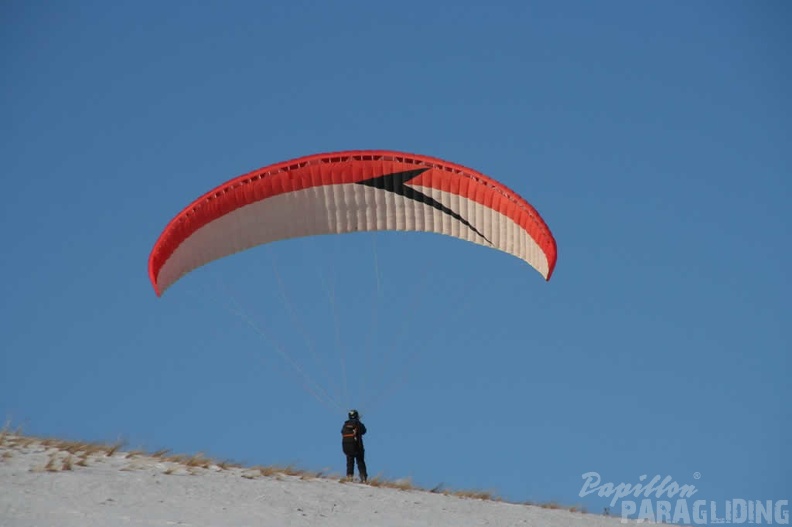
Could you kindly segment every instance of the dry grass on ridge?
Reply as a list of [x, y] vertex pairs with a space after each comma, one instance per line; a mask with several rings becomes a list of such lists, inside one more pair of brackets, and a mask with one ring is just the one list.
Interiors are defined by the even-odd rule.
[[[197, 475], [206, 470], [223, 471], [238, 471], [242, 478], [253, 480], [265, 477], [298, 477], [302, 480], [322, 479], [348, 483], [350, 479], [338, 475], [301, 469], [292, 465], [248, 466], [226, 460], [214, 460], [201, 453], [191, 455], [181, 454], [171, 454], [170, 450], [165, 449], [149, 452], [139, 449], [123, 452], [124, 443], [120, 441], [109, 444], [27, 436], [19, 430], [10, 431], [7, 424], [0, 432], [0, 449], [5, 449], [0, 456], [0, 462], [10, 460], [16, 451], [34, 448], [43, 448], [48, 455], [47, 463], [40, 467], [32, 467], [31, 471], [59, 472], [75, 470], [80, 467], [86, 467], [102, 458], [112, 457], [117, 455], [130, 460], [130, 464], [120, 469], [126, 471], [143, 468], [135, 460], [146, 457], [163, 464], [163, 475]], [[442, 484], [429, 489], [414, 485], [409, 478], [387, 479], [379, 475], [367, 480], [370, 487], [433, 493], [465, 499], [504, 501], [492, 491], [445, 489]], [[555, 502], [539, 503], [524, 501], [521, 505], [586, 513], [585, 507], [577, 506], [564, 506]]]

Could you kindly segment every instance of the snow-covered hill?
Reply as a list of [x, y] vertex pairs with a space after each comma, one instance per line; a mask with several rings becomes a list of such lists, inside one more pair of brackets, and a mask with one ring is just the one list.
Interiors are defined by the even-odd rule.
[[169, 456], [164, 453], [147, 454], [121, 451], [115, 447], [39, 439], [6, 434], [0, 440], [0, 527], [55, 526], [67, 527], [148, 526], [313, 526], [346, 527], [353, 525], [382, 526], [491, 526], [594, 527], [619, 525], [619, 519], [588, 514], [411, 489], [404, 483], [405, 489], [360, 484], [286, 469], [278, 471], [263, 467], [244, 467], [207, 460], [199, 456]]

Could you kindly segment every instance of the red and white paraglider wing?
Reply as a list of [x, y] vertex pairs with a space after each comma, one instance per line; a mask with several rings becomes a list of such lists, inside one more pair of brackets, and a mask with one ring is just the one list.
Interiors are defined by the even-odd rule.
[[550, 231], [535, 209], [522, 198], [499, 183], [473, 170], [434, 158], [388, 151], [351, 151], [310, 156], [266, 167], [233, 179], [195, 200], [168, 224], [156, 243], [149, 258], [149, 275], [158, 296], [184, 275], [209, 262], [255, 246], [279, 240], [312, 235], [384, 230], [427, 231], [448, 235], [503, 251], [526, 261], [549, 280], [556, 261], [556, 244]]

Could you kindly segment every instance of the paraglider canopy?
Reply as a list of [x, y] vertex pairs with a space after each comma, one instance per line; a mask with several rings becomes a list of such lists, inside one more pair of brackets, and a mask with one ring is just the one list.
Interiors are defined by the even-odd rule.
[[316, 154], [264, 167], [226, 182], [195, 200], [170, 221], [155, 244], [149, 258], [149, 276], [156, 293], [160, 295], [183, 276], [212, 261], [255, 246], [279, 240], [313, 235], [386, 230], [436, 232], [507, 252], [527, 262], [547, 280], [552, 276], [557, 256], [556, 242], [543, 219], [527, 201], [500, 183], [474, 170], [435, 158], [392, 151], [375, 150]]

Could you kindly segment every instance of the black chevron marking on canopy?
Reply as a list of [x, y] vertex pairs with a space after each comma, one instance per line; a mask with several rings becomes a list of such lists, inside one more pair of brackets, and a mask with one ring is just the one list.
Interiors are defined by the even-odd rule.
[[493, 243], [481, 233], [469, 222], [459, 214], [431, 197], [424, 194], [412, 187], [407, 186], [407, 182], [416, 177], [428, 169], [428, 167], [387, 174], [356, 182], [360, 184], [394, 193], [430, 206], [454, 218], [469, 228], [491, 245]]

